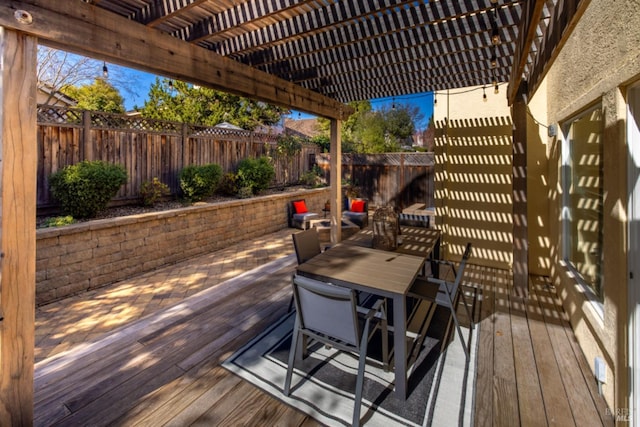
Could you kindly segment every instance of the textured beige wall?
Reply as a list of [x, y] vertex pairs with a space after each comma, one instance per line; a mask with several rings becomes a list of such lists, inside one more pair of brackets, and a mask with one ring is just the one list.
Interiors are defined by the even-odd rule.
[[434, 116], [436, 127], [436, 212], [438, 224], [444, 234], [445, 257], [458, 259], [464, 250], [464, 245], [469, 241], [473, 243], [473, 263], [509, 269], [512, 265], [513, 231], [512, 210], [512, 123], [510, 109], [507, 104], [504, 86], [497, 95], [491, 87], [486, 88], [487, 102], [483, 101], [482, 87], [454, 90], [438, 95]]
[[551, 189], [549, 185], [548, 174], [548, 155], [550, 139], [548, 135], [546, 108], [547, 103], [546, 90], [546, 85], [544, 81], [538, 95], [531, 100], [528, 105], [529, 113], [527, 119], [527, 207], [529, 254], [529, 273], [547, 276], [550, 272], [551, 258], [550, 248], [551, 244], [549, 225], [550, 225], [549, 210], [549, 198]]
[[546, 87], [539, 88], [534, 99], [546, 98], [549, 122], [557, 125], [593, 105], [601, 105], [604, 113], [603, 146], [604, 226], [604, 293], [603, 316], [598, 312], [561, 262], [562, 232], [560, 220], [561, 197], [560, 176], [561, 140], [553, 138], [548, 146], [549, 164], [550, 235], [554, 236], [552, 242], [551, 276], [558, 288], [581, 346], [591, 364], [596, 356], [602, 357], [607, 365], [607, 381], [603, 388], [605, 397], [611, 408], [623, 408], [627, 406], [626, 326], [627, 312], [626, 245], [627, 155], [625, 143], [626, 109], [624, 98], [626, 85], [640, 78], [640, 9], [636, 1], [592, 0], [555, 61], [546, 78]]

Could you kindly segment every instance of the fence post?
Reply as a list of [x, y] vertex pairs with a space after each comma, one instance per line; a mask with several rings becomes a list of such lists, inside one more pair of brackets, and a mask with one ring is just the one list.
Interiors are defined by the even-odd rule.
[[188, 137], [188, 126], [185, 122], [182, 125], [181, 139], [182, 149], [182, 166], [180, 170], [187, 166], [188, 162], [189, 151], [189, 147], [187, 143]]
[[91, 133], [91, 112], [86, 110], [83, 113], [83, 149], [84, 153], [83, 156], [84, 160], [90, 161], [94, 160], [93, 146], [92, 142]]

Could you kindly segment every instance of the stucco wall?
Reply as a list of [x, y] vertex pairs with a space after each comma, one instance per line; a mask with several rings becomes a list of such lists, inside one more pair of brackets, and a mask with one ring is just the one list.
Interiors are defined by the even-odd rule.
[[467, 242], [473, 242], [473, 263], [508, 269], [512, 267], [513, 229], [512, 174], [512, 122], [504, 87], [497, 95], [491, 87], [486, 88], [487, 101], [483, 101], [483, 87], [450, 90], [448, 97], [445, 93], [437, 95], [438, 104], [434, 111], [434, 119], [436, 126], [436, 167], [435, 190], [437, 224], [443, 231], [443, 245], [448, 258], [459, 259]]
[[626, 108], [624, 97], [626, 85], [640, 78], [640, 9], [635, 1], [592, 0], [556, 59], [546, 78], [546, 87], [542, 86], [534, 96], [546, 98], [547, 119], [549, 123], [558, 126], [571, 117], [593, 105], [601, 105], [604, 115], [604, 127], [602, 135], [603, 157], [604, 216], [603, 220], [604, 284], [603, 315], [598, 312], [597, 305], [589, 301], [583, 290], [562, 263], [561, 186], [560, 180], [561, 138], [552, 139], [548, 147], [549, 167], [549, 211], [552, 252], [551, 267], [552, 279], [557, 286], [581, 346], [591, 364], [596, 356], [602, 357], [607, 365], [607, 381], [603, 388], [605, 398], [612, 408], [627, 408], [626, 320], [627, 316], [627, 265], [626, 250], [627, 152], [625, 142]]
[[305, 198], [310, 211], [321, 213], [325, 202], [329, 197], [329, 187], [321, 189], [310, 190], [193, 207], [157, 213], [150, 213], [106, 220], [99, 220], [56, 228], [38, 230], [36, 238], [36, 304], [40, 305], [108, 284], [195, 256], [218, 250], [238, 242], [276, 231], [287, 227], [287, 205], [290, 200]]

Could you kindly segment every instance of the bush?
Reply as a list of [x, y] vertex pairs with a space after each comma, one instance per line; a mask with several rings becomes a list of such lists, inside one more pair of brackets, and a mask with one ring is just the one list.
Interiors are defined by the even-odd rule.
[[75, 223], [76, 221], [72, 216], [68, 215], [69, 216], [64, 216], [52, 217], [48, 218], [42, 222], [41, 227], [44, 228], [53, 227], [57, 227], [61, 226], [68, 225]]
[[142, 204], [145, 206], [153, 206], [157, 202], [159, 198], [170, 195], [170, 190], [168, 186], [160, 181], [156, 176], [151, 182], [147, 181], [143, 182], [141, 187], [140, 194], [142, 198]]
[[244, 199], [251, 198], [253, 195], [253, 190], [249, 187], [243, 187], [238, 190], [237, 195], [240, 199]]
[[75, 218], [90, 218], [106, 208], [108, 203], [117, 193], [120, 187], [127, 182], [127, 173], [122, 165], [116, 165], [101, 161], [83, 161], [77, 164], [68, 166], [50, 176], [50, 186], [54, 198], [61, 203], [63, 210]]
[[310, 188], [314, 188], [319, 187], [323, 185], [321, 178], [322, 173], [320, 167], [315, 164], [312, 169], [304, 173], [300, 178], [300, 183], [305, 186]]
[[241, 161], [238, 166], [237, 179], [238, 188], [242, 189], [246, 187], [251, 189], [251, 194], [258, 194], [268, 188], [275, 176], [275, 170], [268, 158], [263, 156], [259, 158], [246, 158]]
[[224, 174], [218, 186], [217, 193], [227, 196], [235, 196], [238, 194], [239, 190], [237, 183], [237, 179], [236, 174], [231, 172], [227, 172], [229, 173]]
[[185, 167], [180, 174], [180, 185], [185, 198], [190, 201], [199, 201], [213, 194], [217, 187], [222, 175], [222, 168], [216, 164], [208, 164], [199, 166], [193, 165]]

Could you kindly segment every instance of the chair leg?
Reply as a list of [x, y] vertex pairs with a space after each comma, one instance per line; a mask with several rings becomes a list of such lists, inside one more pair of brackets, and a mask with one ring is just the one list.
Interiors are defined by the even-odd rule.
[[469, 306], [467, 303], [466, 298], [462, 289], [458, 289], [463, 302], [463, 304], [467, 313], [469, 320], [470, 325], [470, 329], [474, 330], [474, 324], [473, 319], [471, 315], [471, 311]]
[[359, 357], [359, 361], [357, 378], [354, 402], [354, 406], [352, 426], [360, 426], [360, 421], [361, 403], [363, 391], [364, 376], [364, 372], [366, 361], [368, 338], [370, 320], [367, 318], [364, 328], [361, 340], [360, 339]]
[[455, 308], [452, 304], [450, 307], [453, 319], [458, 333], [467, 359], [471, 358], [470, 357], [468, 346], [465, 342], [464, 336], [461, 329], [457, 316], [455, 312]]
[[362, 351], [360, 355], [359, 360], [358, 374], [355, 395], [354, 408], [352, 424], [354, 426], [359, 426], [360, 424], [361, 400], [362, 400], [364, 377], [364, 370], [366, 362], [366, 351]]
[[292, 341], [290, 350], [289, 354], [287, 371], [285, 379], [284, 390], [285, 397], [290, 395], [290, 388], [295, 359], [298, 341], [299, 339], [300, 333], [298, 329], [298, 319], [296, 318], [294, 327], [292, 335]]

